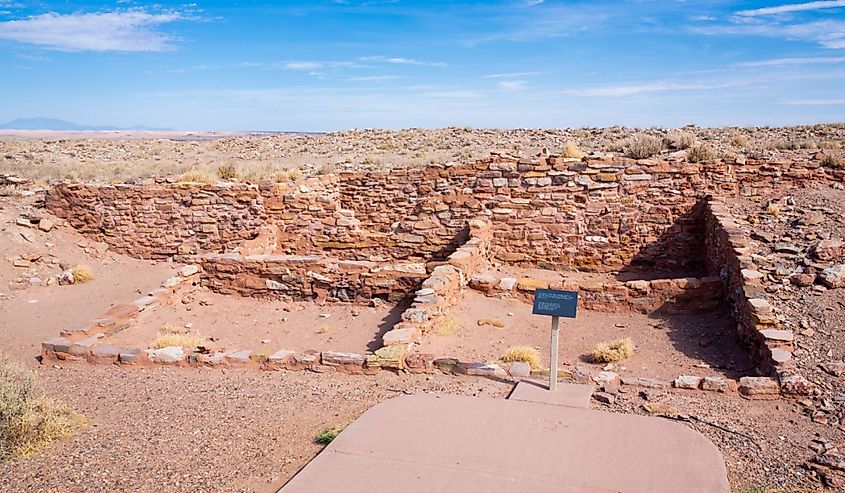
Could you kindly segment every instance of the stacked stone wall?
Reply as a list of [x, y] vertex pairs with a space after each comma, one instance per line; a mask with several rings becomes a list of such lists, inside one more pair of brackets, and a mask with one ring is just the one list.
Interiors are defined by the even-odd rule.
[[171, 183], [161, 180], [151, 185], [60, 185], [48, 191], [47, 208], [90, 237], [107, 243], [116, 250], [141, 258], [165, 258], [180, 254], [235, 253], [245, 241], [257, 238], [262, 228], [269, 229], [271, 254], [308, 255], [317, 253], [336, 258], [362, 260], [410, 259], [417, 260], [443, 260], [466, 239], [465, 225], [471, 218], [484, 217], [492, 223], [492, 254], [501, 261], [554, 268], [606, 272], [625, 268], [690, 272], [703, 259], [700, 213], [695, 206], [701, 196], [763, 195], [775, 188], [824, 180], [842, 181], [845, 173], [819, 167], [816, 163], [730, 162], [714, 161], [694, 164], [672, 161], [586, 158], [578, 160], [550, 157], [523, 160], [501, 154], [469, 163], [364, 173], [347, 172], [323, 176], [288, 185], [208, 185]]

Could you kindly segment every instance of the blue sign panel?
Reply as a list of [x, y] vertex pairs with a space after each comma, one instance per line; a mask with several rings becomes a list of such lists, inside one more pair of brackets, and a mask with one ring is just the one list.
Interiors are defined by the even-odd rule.
[[533, 314], [554, 316], [572, 318], [576, 317], [578, 293], [574, 291], [566, 291], [546, 289], [537, 289], [535, 293], [533, 308], [532, 312]]

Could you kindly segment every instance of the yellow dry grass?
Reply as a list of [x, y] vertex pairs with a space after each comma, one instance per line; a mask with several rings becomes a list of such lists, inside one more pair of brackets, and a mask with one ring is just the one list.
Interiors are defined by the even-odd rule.
[[529, 364], [532, 369], [541, 369], [541, 359], [539, 351], [536, 348], [528, 346], [515, 346], [509, 348], [507, 352], [501, 357], [501, 362], [524, 362]]
[[5, 357], [0, 357], [0, 461], [19, 456], [25, 456], [39, 451], [54, 441], [70, 437], [87, 424], [86, 418], [61, 402], [41, 396], [37, 388], [35, 374], [31, 371], [24, 369]]
[[607, 363], [620, 361], [628, 358], [633, 354], [634, 348], [633, 342], [629, 337], [608, 342], [602, 342], [596, 345], [592, 352], [593, 361], [597, 363]]
[[585, 153], [573, 142], [569, 141], [565, 143], [562, 154], [564, 158], [577, 158], [579, 159], [585, 156]]
[[215, 177], [208, 173], [204, 172], [194, 169], [193, 169], [182, 174], [179, 178], [179, 182], [186, 183], [192, 183], [213, 184], [217, 181]]
[[506, 323], [500, 319], [493, 318], [495, 319], [480, 319], [476, 322], [478, 326], [482, 326], [489, 325], [498, 328], [504, 328]]
[[774, 203], [768, 205], [766, 212], [769, 215], [775, 217], [779, 217], [781, 213], [781, 210], [779, 205]]
[[452, 316], [446, 316], [440, 322], [436, 324], [433, 331], [436, 336], [447, 336], [456, 334], [462, 332], [463, 328], [459, 320]]
[[74, 279], [74, 283], [84, 283], [94, 279], [94, 276], [91, 267], [86, 265], [77, 265], [71, 269], [71, 273]]
[[164, 324], [159, 330], [160, 334], [166, 334], [170, 335], [181, 334], [185, 334], [189, 331], [185, 327], [172, 324]]
[[171, 347], [194, 348], [200, 345], [202, 341], [202, 337], [198, 334], [174, 333], [161, 333], [150, 345], [150, 349], [159, 349], [167, 347]]

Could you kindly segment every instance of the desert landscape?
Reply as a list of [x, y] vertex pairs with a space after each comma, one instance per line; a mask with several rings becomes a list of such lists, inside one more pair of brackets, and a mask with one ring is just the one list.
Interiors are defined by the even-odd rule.
[[3, 491], [277, 491], [322, 449], [326, 432], [341, 430], [374, 405], [400, 395], [426, 393], [505, 398], [518, 380], [549, 378], [549, 319], [531, 314], [531, 301], [537, 288], [578, 291], [579, 316], [561, 323], [559, 379], [594, 386], [591, 408], [617, 413], [651, 415], [688, 426], [709, 438], [723, 455], [734, 492], [839, 491], [845, 484], [845, 360], [845, 124], [820, 124], [800, 127], [654, 128], [359, 130], [332, 133], [6, 132], [0, 135], [0, 339], [5, 375], [32, 372], [41, 395], [59, 402], [68, 426], [29, 449], [4, 449]]

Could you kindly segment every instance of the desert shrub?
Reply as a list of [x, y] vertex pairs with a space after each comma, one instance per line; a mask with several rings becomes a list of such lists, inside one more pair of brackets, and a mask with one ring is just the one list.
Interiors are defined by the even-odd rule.
[[687, 153], [687, 161], [695, 163], [707, 160], [712, 158], [712, 153], [710, 149], [703, 145], [697, 144], [688, 148]]
[[453, 335], [462, 331], [463, 327], [458, 319], [452, 316], [447, 316], [434, 326], [434, 335], [443, 336]]
[[616, 340], [609, 342], [602, 342], [596, 345], [592, 352], [593, 361], [597, 363], [607, 363], [620, 361], [628, 358], [633, 354], [634, 348], [634, 344], [630, 338]]
[[822, 158], [820, 162], [822, 166], [833, 168], [845, 168], [845, 160], [838, 158], [834, 154], [826, 153]]
[[172, 324], [165, 324], [159, 330], [160, 334], [186, 334], [189, 330], [185, 327]]
[[781, 213], [781, 210], [779, 205], [775, 203], [770, 203], [767, 207], [766, 213], [771, 216], [774, 217], [779, 217]]
[[501, 357], [501, 362], [524, 362], [529, 364], [532, 369], [537, 369], [541, 368], [541, 359], [539, 351], [536, 348], [528, 346], [515, 346], [509, 348], [507, 352]]
[[159, 334], [149, 347], [152, 349], [159, 349], [167, 347], [171, 347], [194, 348], [198, 346], [202, 343], [202, 337], [198, 334], [190, 334], [184, 328], [169, 324], [165, 324], [160, 329]]
[[70, 437], [87, 424], [87, 419], [61, 402], [41, 396], [37, 386], [36, 376], [33, 372], [22, 368], [7, 358], [0, 356], [0, 460], [6, 460], [18, 456], [25, 456], [39, 451], [54, 441]]
[[293, 182], [300, 180], [302, 177], [302, 172], [299, 168], [296, 168], [288, 170], [287, 175], [287, 180]]
[[671, 147], [680, 150], [687, 149], [695, 145], [696, 141], [694, 135], [684, 131], [675, 131], [668, 134], [667, 139]]
[[744, 134], [737, 132], [732, 134], [731, 141], [731, 145], [738, 148], [744, 148], [748, 147], [749, 143], [748, 137]]
[[569, 141], [565, 143], [563, 148], [562, 155], [565, 158], [581, 158], [585, 156], [585, 153], [573, 142]]
[[343, 428], [337, 427], [332, 427], [325, 429], [316, 435], [315, 442], [319, 444], [328, 444], [332, 442], [341, 432]]
[[225, 164], [218, 167], [216, 173], [219, 178], [223, 180], [229, 181], [233, 181], [237, 180], [239, 175], [237, 170], [234, 165], [229, 164]]
[[634, 159], [645, 159], [653, 156], [659, 153], [663, 148], [663, 140], [657, 137], [647, 134], [639, 133], [631, 136], [624, 140], [621, 146], [626, 155]]
[[75, 283], [84, 283], [94, 279], [94, 276], [91, 267], [86, 265], [77, 265], [71, 269], [71, 273], [73, 277]]
[[178, 181], [182, 183], [192, 183], [213, 184], [217, 181], [213, 176], [208, 173], [194, 169], [184, 173], [179, 177]]

